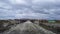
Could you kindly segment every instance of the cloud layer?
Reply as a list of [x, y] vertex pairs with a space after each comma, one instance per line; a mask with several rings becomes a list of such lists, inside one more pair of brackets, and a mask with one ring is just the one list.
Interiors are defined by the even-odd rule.
[[23, 18], [36, 19], [41, 19], [54, 20], [60, 20], [60, 3], [59, 5], [60, 1], [58, 0], [0, 0], [0, 19], [14, 19], [19, 18], [17, 19]]

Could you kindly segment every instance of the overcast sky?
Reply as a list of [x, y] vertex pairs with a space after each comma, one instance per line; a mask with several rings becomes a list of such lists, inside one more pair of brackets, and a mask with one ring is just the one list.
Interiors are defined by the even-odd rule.
[[60, 0], [0, 0], [0, 19], [15, 19], [26, 18], [37, 19], [41, 19], [54, 20], [60, 20]]

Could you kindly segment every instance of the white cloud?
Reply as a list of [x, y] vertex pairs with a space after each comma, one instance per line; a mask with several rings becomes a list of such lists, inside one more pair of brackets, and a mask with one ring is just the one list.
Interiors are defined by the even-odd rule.
[[55, 3], [57, 1], [55, 0], [33, 0], [33, 3], [39, 3], [37, 4], [41, 3], [39, 4], [51, 3]]
[[3, 9], [7, 9], [5, 10], [12, 9], [12, 6], [6, 3], [0, 2], [0, 8]]
[[[59, 19], [60, 16], [60, 4], [59, 3], [60, 1], [57, 0], [9, 0], [9, 3], [5, 3], [5, 2], [0, 2], [0, 18], [2, 18], [2, 19], [7, 19], [10, 18], [10, 19], [13, 19], [13, 18]], [[11, 3], [9, 4], [9, 3]], [[29, 2], [30, 1], [30, 2]]]
[[10, 3], [15, 4], [27, 4], [27, 2], [23, 0], [9, 0]]

